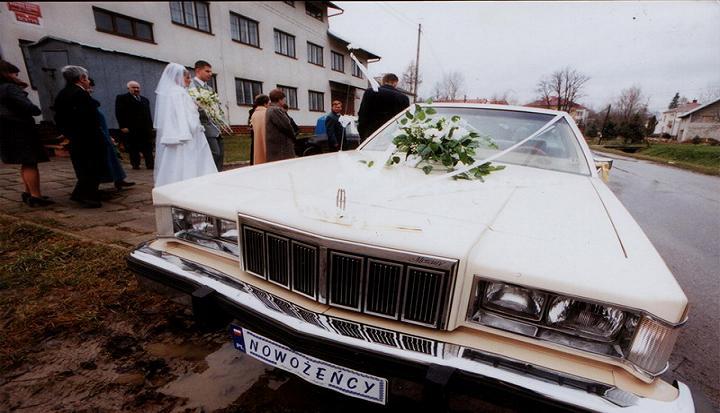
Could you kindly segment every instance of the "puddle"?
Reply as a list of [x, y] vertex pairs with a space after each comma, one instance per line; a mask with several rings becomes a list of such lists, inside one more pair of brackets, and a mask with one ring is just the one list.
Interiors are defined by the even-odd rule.
[[[185, 405], [176, 407], [175, 412], [181, 412], [187, 409], [200, 408], [209, 411], [226, 407], [232, 403], [251, 387], [266, 371], [271, 369], [260, 362], [236, 350], [230, 341], [215, 352], [206, 357], [207, 369], [200, 373], [190, 373], [183, 376], [161, 388], [159, 392], [169, 395], [189, 399]], [[174, 351], [184, 354], [181, 346], [165, 346], [162, 351]]]

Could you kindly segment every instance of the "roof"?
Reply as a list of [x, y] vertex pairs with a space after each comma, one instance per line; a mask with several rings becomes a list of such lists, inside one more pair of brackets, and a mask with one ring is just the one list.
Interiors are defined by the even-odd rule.
[[661, 113], [671, 113], [675, 112], [682, 113], [686, 112], [691, 111], [701, 106], [702, 105], [698, 103], [694, 101], [695, 102], [690, 102], [679, 106], [675, 108], [664, 111]]
[[362, 52], [368, 56], [368, 60], [380, 60], [381, 57], [365, 49], [358, 47], [354, 47], [350, 42], [342, 38], [328, 29], [327, 33], [330, 37], [340, 42], [345, 44], [347, 46], [353, 46], [348, 49], [363, 51]]
[[[544, 99], [539, 99], [523, 106], [530, 107], [538, 107], [542, 108], [557, 107], [559, 98], [556, 96], [551, 96], [549, 99], [549, 103]], [[573, 109], [584, 109], [586, 110], [589, 109], [580, 104], [571, 101], [570, 107]], [[560, 102], [565, 103], [561, 99]]]
[[693, 109], [678, 116], [678, 117], [682, 118], [707, 107], [716, 103], [720, 102], [720, 98], [716, 99], [715, 100], [703, 105], [697, 104], [698, 106]]

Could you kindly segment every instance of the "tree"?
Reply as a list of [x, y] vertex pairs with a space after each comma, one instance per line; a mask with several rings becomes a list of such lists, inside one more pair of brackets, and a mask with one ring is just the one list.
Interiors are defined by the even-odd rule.
[[628, 122], [636, 113], [642, 117], [645, 117], [647, 110], [647, 102], [642, 93], [642, 91], [639, 86], [632, 86], [632, 87], [622, 90], [614, 106], [615, 106], [616, 116], [620, 122]]
[[[399, 84], [399, 87], [403, 89], [411, 92], [416, 95], [417, 91], [414, 90], [415, 84], [415, 75], [416, 67], [414, 59], [409, 64], [404, 71], [401, 76]], [[421, 72], [418, 72], [417, 86], [418, 90], [423, 81]]]
[[680, 97], [679, 92], [676, 92], [676, 93], [668, 107], [668, 109], [674, 109], [678, 107], [678, 105]]
[[711, 102], [719, 98], [720, 98], [720, 84], [709, 84], [704, 91], [700, 93], [699, 98], [699, 102], [702, 104], [706, 104]]
[[544, 101], [548, 107], [553, 103], [553, 98], [557, 97], [557, 101], [555, 105], [557, 110], [569, 111], [576, 100], [583, 96], [583, 89], [590, 77], [583, 74], [569, 67], [565, 67], [552, 73], [552, 74], [542, 79], [538, 82], [536, 91], [540, 94], [540, 99]]
[[493, 93], [490, 98], [490, 102], [495, 103], [500, 103], [505, 102], [511, 105], [514, 105], [518, 103], [515, 92], [512, 90], [506, 90], [501, 93]]
[[587, 138], [595, 138], [598, 136], [599, 130], [596, 122], [592, 121], [589, 125], [589, 126], [585, 134]]
[[633, 115], [632, 114], [631, 118], [622, 121], [618, 129], [618, 135], [623, 136], [625, 144], [641, 142], [644, 138], [645, 134], [645, 130], [641, 115], [637, 113]]
[[656, 115], [652, 115], [647, 122], [645, 135], [648, 136], [653, 135], [658, 122]]
[[449, 100], [454, 100], [464, 94], [465, 83], [464, 76], [459, 72], [454, 72], [444, 74], [442, 79], [440, 82], [436, 82], [433, 88], [433, 94], [436, 99]]

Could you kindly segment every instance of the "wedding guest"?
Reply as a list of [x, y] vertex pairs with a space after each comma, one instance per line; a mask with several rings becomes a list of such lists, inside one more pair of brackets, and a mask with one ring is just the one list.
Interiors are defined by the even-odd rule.
[[102, 206], [98, 189], [100, 181], [100, 177], [107, 174], [106, 146], [99, 119], [97, 115], [97, 102], [92, 99], [87, 91], [89, 87], [89, 77], [88, 72], [84, 67], [70, 65], [62, 68], [61, 72], [66, 82], [66, 86], [60, 91], [54, 101], [55, 117], [55, 122], [60, 132], [69, 139], [70, 157], [78, 180], [70, 198], [87, 208], [98, 208]]
[[266, 149], [266, 161], [269, 162], [293, 158], [295, 157], [294, 150], [295, 137], [293, 129], [289, 119], [282, 106], [285, 102], [285, 94], [281, 89], [276, 88], [269, 93], [270, 105], [266, 111], [265, 135]]
[[152, 143], [153, 123], [149, 100], [145, 97], [141, 95], [141, 87], [139, 83], [135, 81], [129, 81], [127, 84], [128, 93], [117, 95], [115, 103], [115, 114], [120, 130], [125, 136], [125, 146], [130, 158], [130, 162], [133, 169], [140, 169], [140, 154], [142, 153], [145, 165], [147, 169], [154, 169], [154, 164], [153, 147]]
[[332, 152], [338, 151], [342, 146], [344, 135], [344, 129], [339, 121], [342, 110], [342, 102], [338, 100], [333, 100], [331, 112], [326, 117], [325, 122], [327, 137], [328, 149]]
[[282, 106], [282, 107], [289, 119], [293, 130], [294, 135], [296, 139], [300, 132], [300, 128], [299, 127], [289, 113], [289, 106], [285, 102]]
[[[100, 104], [97, 100], [93, 99], [97, 105], [97, 114], [100, 124], [101, 129], [105, 138], [108, 175], [101, 177], [100, 183], [113, 182], [117, 190], [119, 191], [124, 187], [129, 187], [135, 185], [135, 183], [125, 181], [126, 176], [127, 176], [117, 156], [115, 145], [111, 136], [110, 136], [105, 117], [99, 109]], [[89, 83], [88, 93], [92, 95], [95, 85], [94, 79], [90, 78]]]
[[[220, 130], [210, 119], [204, 110], [200, 109], [200, 117], [202, 124], [205, 129], [205, 135], [210, 146], [211, 152], [218, 171], [222, 171], [224, 160], [224, 145]], [[213, 74], [212, 67], [208, 62], [200, 60], [195, 63], [194, 67], [195, 75], [189, 88], [204, 89], [214, 93], [212, 88], [208, 83], [212, 78]]]
[[41, 115], [41, 110], [28, 99], [28, 93], [23, 90], [29, 85], [18, 78], [20, 70], [10, 62], [0, 61], [0, 157], [3, 163], [10, 164], [20, 164], [20, 175], [24, 185], [24, 191], [21, 195], [21, 199], [30, 206], [45, 206], [55, 203], [42, 195], [40, 188], [40, 178], [38, 163], [48, 161], [47, 155], [40, 141], [33, 116]]
[[176, 63], [169, 63], [164, 70], [156, 90], [155, 123], [157, 134], [156, 144], [157, 164], [154, 172], [155, 186], [160, 186], [218, 172], [213, 159], [200, 119], [199, 110], [195, 102], [188, 92], [187, 88], [192, 81], [190, 73], [181, 65]]
[[358, 113], [358, 129], [361, 139], [364, 140], [393, 117], [405, 109], [410, 105], [409, 98], [405, 95], [396, 89], [399, 79], [394, 73], [386, 73], [382, 79], [382, 84], [376, 93], [372, 88], [368, 88], [364, 93]]
[[251, 156], [253, 160], [253, 164], [261, 164], [266, 162], [266, 111], [270, 101], [269, 96], [262, 94], [255, 97], [254, 105], [255, 109], [251, 117], [250, 122], [253, 140]]

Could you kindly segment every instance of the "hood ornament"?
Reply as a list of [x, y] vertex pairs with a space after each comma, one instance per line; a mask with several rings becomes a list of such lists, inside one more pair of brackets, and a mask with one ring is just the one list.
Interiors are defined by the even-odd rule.
[[340, 187], [337, 191], [336, 198], [336, 206], [338, 210], [338, 212], [342, 215], [344, 212], [346, 208], [346, 193], [345, 189], [341, 188]]

